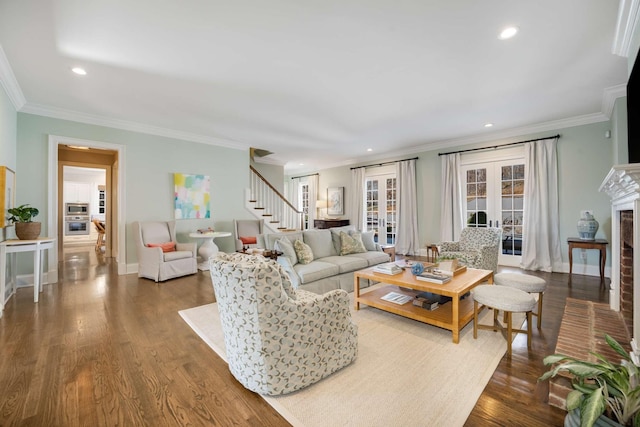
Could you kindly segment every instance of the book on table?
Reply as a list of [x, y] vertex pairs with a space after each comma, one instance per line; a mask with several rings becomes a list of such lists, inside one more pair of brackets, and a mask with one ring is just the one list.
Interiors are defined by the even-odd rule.
[[404, 270], [394, 263], [383, 263], [385, 264], [380, 264], [374, 267], [374, 271], [377, 272], [392, 275], [398, 274], [404, 272], [402, 271]]
[[413, 305], [419, 307], [426, 309], [430, 311], [437, 309], [439, 305], [438, 301], [434, 299], [417, 296], [413, 299]]
[[395, 292], [390, 292], [385, 295], [381, 297], [381, 299], [387, 301], [400, 305], [402, 305], [414, 299], [410, 296], [403, 294]]
[[416, 276], [416, 279], [422, 281], [439, 284], [445, 284], [451, 280], [451, 276], [439, 273], [431, 272], [424, 272]]

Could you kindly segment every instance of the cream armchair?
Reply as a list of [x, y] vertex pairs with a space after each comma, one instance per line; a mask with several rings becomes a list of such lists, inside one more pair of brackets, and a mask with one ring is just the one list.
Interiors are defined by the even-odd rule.
[[236, 247], [236, 251], [240, 251], [245, 247], [257, 247], [257, 236], [264, 233], [264, 219], [253, 219], [251, 220], [233, 220], [233, 228]]
[[136, 244], [138, 263], [138, 276], [150, 279], [156, 282], [196, 273], [197, 269], [197, 243], [177, 243], [175, 232], [175, 221], [167, 221], [165, 222], [134, 222], [132, 226], [133, 234]]
[[461, 232], [459, 241], [455, 242], [444, 242], [440, 243], [440, 247], [439, 256], [454, 256], [460, 260], [460, 262], [472, 268], [491, 270], [497, 274], [499, 249], [502, 231], [500, 228], [470, 227], [466, 227]]
[[347, 293], [342, 290], [334, 290], [321, 295], [294, 289], [285, 272], [277, 262], [257, 256], [219, 253], [217, 257], [209, 259], [210, 273], [220, 316], [229, 368], [234, 377], [248, 389], [262, 395], [279, 395], [296, 391], [312, 384], [351, 363], [357, 356], [357, 327], [351, 320], [350, 305]]

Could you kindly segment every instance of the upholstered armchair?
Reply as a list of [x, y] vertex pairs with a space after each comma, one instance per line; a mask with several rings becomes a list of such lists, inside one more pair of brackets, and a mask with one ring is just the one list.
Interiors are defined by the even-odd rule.
[[466, 227], [461, 232], [459, 241], [455, 242], [441, 242], [440, 247], [439, 256], [455, 256], [462, 263], [469, 267], [488, 270], [492, 270], [495, 274], [497, 272], [499, 249], [502, 231], [500, 228], [472, 227]]
[[156, 282], [196, 273], [197, 269], [197, 243], [180, 243], [176, 242], [175, 221], [163, 221], [161, 222], [133, 222], [132, 227], [133, 235], [136, 245], [138, 264], [138, 277], [150, 278]]
[[277, 262], [257, 256], [219, 253], [217, 257], [210, 258], [210, 273], [220, 316], [229, 368], [234, 377], [248, 389], [262, 395], [281, 395], [301, 389], [312, 384], [351, 363], [357, 356], [357, 327], [351, 320], [350, 305], [347, 293], [342, 290], [334, 290], [321, 295], [294, 288], [283, 269]]
[[257, 236], [264, 233], [264, 219], [253, 219], [251, 220], [233, 220], [233, 226], [234, 236], [236, 244], [236, 250], [239, 251], [243, 249], [243, 247], [257, 247]]

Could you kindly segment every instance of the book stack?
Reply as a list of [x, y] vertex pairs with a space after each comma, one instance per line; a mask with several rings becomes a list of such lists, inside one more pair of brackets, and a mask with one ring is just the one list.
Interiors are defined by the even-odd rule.
[[431, 272], [424, 272], [416, 276], [416, 279], [422, 281], [439, 284], [445, 284], [451, 280], [451, 276], [446, 275], [441, 273]]
[[374, 267], [374, 271], [380, 273], [391, 275], [393, 275], [398, 274], [403, 272], [403, 269], [399, 267], [399, 266], [392, 262], [388, 263], [380, 264]]
[[432, 299], [419, 296], [416, 296], [413, 300], [413, 305], [419, 307], [432, 311], [438, 308], [439, 304], [437, 300]]

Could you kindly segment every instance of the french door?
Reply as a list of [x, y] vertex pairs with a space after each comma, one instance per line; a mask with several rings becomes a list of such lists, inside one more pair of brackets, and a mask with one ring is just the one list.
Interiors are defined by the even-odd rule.
[[381, 244], [395, 244], [397, 223], [396, 204], [396, 199], [397, 191], [395, 174], [387, 174], [367, 177], [365, 181], [365, 199], [366, 231], [375, 230], [376, 241]]
[[499, 255], [499, 265], [518, 266], [521, 260], [523, 239], [527, 236], [523, 236], [524, 200], [524, 187], [525, 177], [524, 160], [519, 158], [507, 160], [466, 165], [461, 167], [464, 183], [465, 203], [464, 204], [466, 225], [470, 227], [502, 227], [502, 238]]

